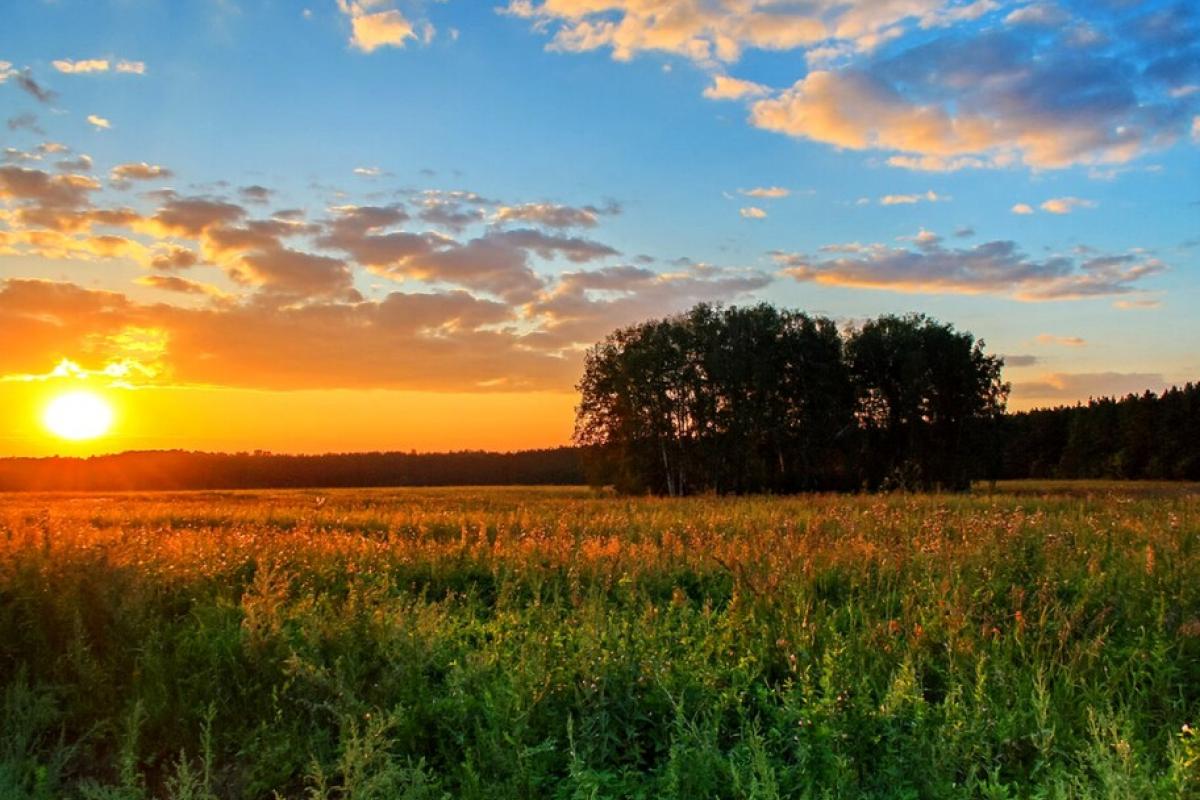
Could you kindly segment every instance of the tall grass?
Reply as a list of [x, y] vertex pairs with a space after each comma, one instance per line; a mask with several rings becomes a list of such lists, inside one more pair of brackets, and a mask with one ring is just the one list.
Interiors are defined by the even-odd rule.
[[1182, 489], [1095, 484], [1038, 491], [1029, 484], [977, 495], [655, 500], [593, 497], [585, 491], [492, 489], [5, 497], [0, 500], [0, 797], [71, 798], [710, 798], [1089, 798], [1200, 797], [1200, 591], [1200, 495]]

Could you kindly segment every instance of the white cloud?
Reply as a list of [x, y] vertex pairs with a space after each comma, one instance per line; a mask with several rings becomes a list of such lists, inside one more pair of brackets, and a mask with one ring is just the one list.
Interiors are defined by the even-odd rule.
[[111, 122], [107, 119], [97, 115], [91, 114], [86, 118], [89, 123], [98, 129], [111, 129]]
[[760, 208], [751, 206], [741, 208], [739, 212], [742, 217], [748, 219], [763, 219], [767, 217], [767, 212]]
[[922, 194], [894, 194], [886, 195], [880, 198], [880, 204], [885, 206], [894, 205], [915, 204], [919, 202], [947, 202], [950, 198], [944, 195], [940, 195], [933, 191], [929, 190]]
[[749, 189], [739, 189], [738, 192], [743, 195], [756, 198], [775, 199], [783, 198], [787, 197], [791, 194], [791, 190], [783, 187], [772, 186], [770, 187], [757, 187]]

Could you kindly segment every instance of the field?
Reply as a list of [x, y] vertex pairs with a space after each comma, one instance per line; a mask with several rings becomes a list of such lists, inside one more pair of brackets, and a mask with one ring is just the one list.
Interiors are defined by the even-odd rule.
[[0, 797], [66, 798], [836, 798], [1200, 798], [1200, 685], [1200, 489], [1171, 484], [1021, 483], [961, 496], [823, 496], [788, 498], [621, 499], [573, 489], [478, 489], [0, 496]]

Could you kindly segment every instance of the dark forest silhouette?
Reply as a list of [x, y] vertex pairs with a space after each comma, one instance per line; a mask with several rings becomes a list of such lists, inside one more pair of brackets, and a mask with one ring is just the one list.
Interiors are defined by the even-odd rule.
[[577, 485], [585, 482], [579, 452], [573, 447], [504, 453], [474, 451], [424, 454], [392, 452], [309, 455], [283, 455], [258, 452], [229, 454], [177, 451], [132, 452], [87, 458], [0, 458], [0, 491], [28, 490], [163, 490], [257, 488], [358, 487], [474, 485]]
[[474, 451], [423, 454], [394, 452], [300, 455], [151, 451], [82, 458], [0, 458], [0, 491], [57, 490], [121, 490], [492, 485], [613, 485], [624, 492], [670, 494], [873, 490], [877, 489], [962, 490], [975, 480], [1038, 478], [1200, 480], [1200, 385], [1017, 413], [1003, 413], [1008, 387], [1001, 379], [1002, 359], [987, 355], [974, 336], [920, 315], [880, 317], [842, 334], [831, 320], [763, 305], [741, 308], [698, 306], [688, 313], [619, 329], [589, 351], [580, 385], [576, 446], [505, 453]]
[[1000, 422], [998, 438], [1002, 445], [999, 460], [979, 464], [980, 477], [1027, 478], [1090, 478], [1200, 481], [1200, 384], [1189, 383], [1182, 387], [1173, 387], [1159, 394], [1151, 392], [1123, 397], [1093, 399], [1086, 404], [1034, 410], [1007, 415]]
[[589, 466], [595, 478], [627, 492], [678, 495], [702, 492], [732, 493], [897, 488], [920, 490], [962, 490], [976, 473], [975, 454], [990, 447], [1008, 393], [998, 357], [987, 355], [972, 335], [921, 315], [879, 317], [843, 334], [832, 320], [761, 304], [749, 307], [718, 308], [701, 304], [689, 312], [616, 330], [587, 353], [575, 436], [577, 443], [593, 448]]

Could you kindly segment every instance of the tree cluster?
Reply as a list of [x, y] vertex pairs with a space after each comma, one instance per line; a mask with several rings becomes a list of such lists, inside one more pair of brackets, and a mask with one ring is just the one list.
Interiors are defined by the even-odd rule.
[[1001, 476], [1008, 478], [1078, 478], [1200, 480], [1200, 385], [1189, 383], [1181, 388], [1171, 388], [1159, 395], [1150, 392], [1118, 398], [1097, 398], [1084, 405], [1033, 410], [1009, 415], [1003, 420], [1000, 440], [1004, 443]]
[[587, 352], [574, 440], [589, 448], [591, 478], [625, 491], [679, 495], [695, 493], [785, 492], [888, 487], [966, 489], [976, 468], [974, 453], [989, 445], [1009, 390], [1001, 379], [1001, 359], [987, 355], [972, 335], [920, 315], [879, 317], [843, 334], [832, 320], [764, 305], [724, 308], [699, 305], [688, 313], [617, 330]]

